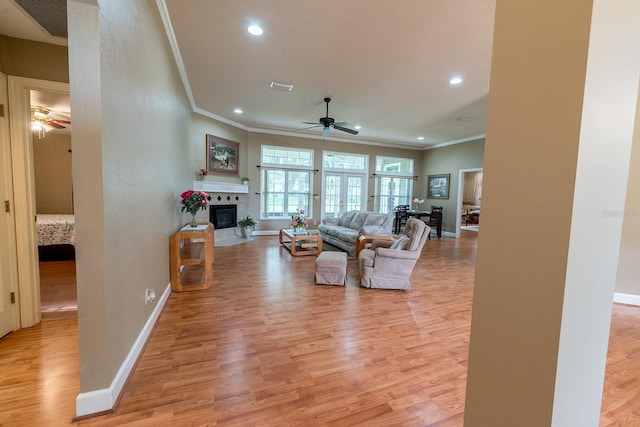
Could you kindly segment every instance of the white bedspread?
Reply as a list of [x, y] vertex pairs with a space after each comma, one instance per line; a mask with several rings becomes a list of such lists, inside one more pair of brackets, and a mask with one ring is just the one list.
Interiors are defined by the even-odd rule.
[[65, 244], [75, 245], [75, 224], [74, 215], [70, 214], [37, 214], [37, 224], [38, 246]]

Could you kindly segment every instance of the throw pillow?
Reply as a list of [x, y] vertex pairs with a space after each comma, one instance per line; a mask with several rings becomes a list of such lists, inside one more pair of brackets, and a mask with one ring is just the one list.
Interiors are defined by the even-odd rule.
[[404, 250], [409, 241], [409, 237], [404, 235], [403, 235], [394, 242], [390, 247], [390, 249], [399, 250]]

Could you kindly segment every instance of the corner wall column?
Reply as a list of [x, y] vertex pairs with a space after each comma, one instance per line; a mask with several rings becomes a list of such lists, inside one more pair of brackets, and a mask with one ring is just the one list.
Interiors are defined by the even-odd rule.
[[483, 183], [483, 232], [479, 235], [465, 413], [465, 427], [598, 426], [612, 304], [623, 218], [602, 214], [607, 211], [624, 211], [640, 70], [640, 56], [636, 53], [640, 42], [640, 3], [635, 0], [584, 0], [520, 2], [497, 0]]

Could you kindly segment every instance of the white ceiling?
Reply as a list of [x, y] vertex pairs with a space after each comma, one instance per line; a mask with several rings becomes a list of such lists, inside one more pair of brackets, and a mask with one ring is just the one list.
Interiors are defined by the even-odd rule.
[[[325, 115], [324, 97], [332, 97], [328, 114], [337, 121], [363, 126], [358, 137], [332, 129], [330, 139], [399, 146], [419, 149], [447, 143], [469, 140], [484, 136], [488, 95], [495, 0], [324, 0], [320, 1], [282, 0], [159, 0], [160, 11], [169, 21], [168, 36], [178, 53], [178, 60], [186, 70], [183, 74], [195, 111], [251, 131], [287, 134], [321, 138], [321, 127], [302, 131], [304, 121], [316, 121]], [[33, 39], [44, 30], [21, 32], [21, 28], [37, 26], [34, 21], [8, 27], [6, 20], [17, 20], [15, 9], [11, 18], [5, 12], [16, 6], [13, 0], [0, 0], [0, 32], [15, 37]], [[245, 29], [254, 22], [265, 28], [262, 37], [250, 36]], [[296, 85], [292, 92], [271, 89], [268, 85], [273, 81]], [[450, 86], [448, 80], [455, 75], [464, 77], [463, 84]], [[239, 107], [245, 112], [239, 116], [232, 111]], [[472, 120], [457, 120], [461, 116]]]

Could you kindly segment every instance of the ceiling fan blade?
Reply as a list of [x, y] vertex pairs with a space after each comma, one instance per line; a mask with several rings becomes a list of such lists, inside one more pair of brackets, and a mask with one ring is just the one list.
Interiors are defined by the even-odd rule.
[[309, 124], [322, 125], [318, 122], [307, 122], [305, 121], [301, 123], [305, 124]]
[[351, 125], [350, 123], [346, 122], [335, 122], [334, 125], [345, 127], [350, 127]]
[[49, 120], [49, 121], [46, 122], [47, 125], [53, 128], [58, 129], [65, 129], [65, 126], [59, 124], [54, 121]]
[[323, 137], [328, 137], [330, 133], [330, 128], [328, 126], [323, 128]]
[[314, 128], [322, 126], [318, 124], [317, 124], [316, 125], [303, 128], [298, 129], [295, 131], [300, 131]]
[[59, 124], [65, 124], [70, 125], [71, 123], [71, 121], [70, 120], [58, 119], [50, 119], [47, 121], [54, 122], [55, 122]]
[[334, 124], [334, 128], [341, 131], [349, 133], [353, 135], [358, 135], [359, 132], [355, 130], [341, 126]]

